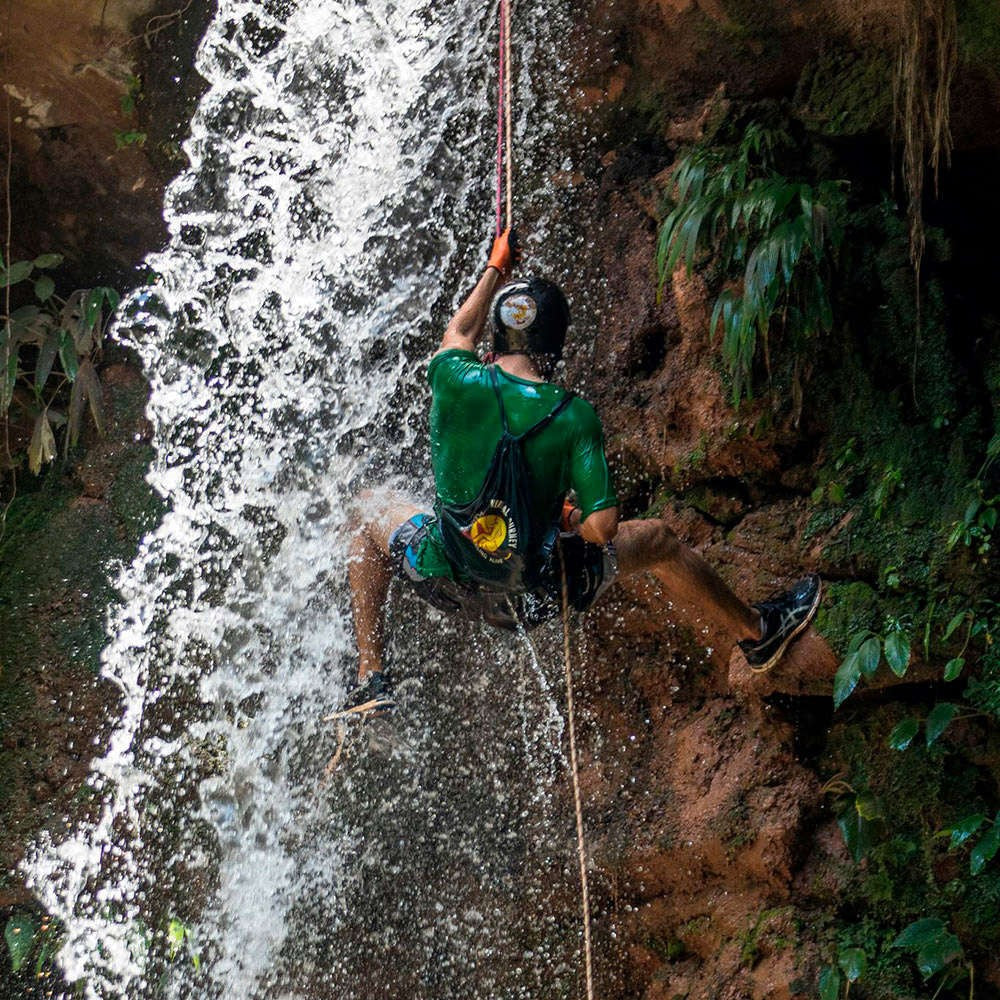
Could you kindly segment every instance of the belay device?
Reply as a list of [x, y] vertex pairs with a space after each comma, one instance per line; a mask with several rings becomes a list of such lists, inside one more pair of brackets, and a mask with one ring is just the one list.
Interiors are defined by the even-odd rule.
[[478, 495], [466, 505], [438, 504], [437, 515], [446, 551], [453, 564], [475, 581], [498, 590], [523, 590], [534, 584], [544, 561], [545, 534], [554, 534], [550, 526], [541, 534], [532, 525], [530, 472], [522, 450], [526, 440], [546, 427], [571, 401], [574, 394], [568, 391], [547, 415], [518, 436], [511, 434], [495, 368], [489, 366], [490, 378], [499, 406], [503, 431]]

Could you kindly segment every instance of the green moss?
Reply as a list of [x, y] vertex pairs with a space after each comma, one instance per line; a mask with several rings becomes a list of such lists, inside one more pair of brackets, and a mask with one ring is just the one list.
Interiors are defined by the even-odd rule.
[[145, 475], [153, 456], [153, 449], [148, 446], [138, 449], [122, 466], [112, 485], [109, 497], [110, 504], [130, 537], [138, 538], [155, 526], [164, 513], [166, 506], [162, 500], [149, 486], [145, 479]]
[[881, 624], [878, 596], [872, 587], [860, 580], [846, 583], [832, 583], [827, 586], [824, 600], [817, 612], [814, 626], [834, 649], [842, 654], [856, 632], [865, 629], [878, 630]]
[[661, 937], [649, 936], [646, 941], [646, 947], [664, 963], [673, 963], [686, 957], [688, 953], [685, 944], [676, 937]]
[[795, 101], [805, 122], [818, 131], [828, 135], [851, 136], [885, 129], [892, 119], [892, 67], [888, 54], [875, 50], [860, 51], [843, 48], [832, 48], [824, 51], [807, 65], [799, 81]]
[[958, 26], [960, 55], [966, 60], [980, 64], [989, 71], [995, 74], [1000, 63], [1000, 8], [994, 0], [960, 0], [958, 7]]

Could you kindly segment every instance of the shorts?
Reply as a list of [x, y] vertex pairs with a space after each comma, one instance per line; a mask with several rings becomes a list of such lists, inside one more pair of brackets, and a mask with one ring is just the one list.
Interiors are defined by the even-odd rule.
[[565, 563], [568, 603], [577, 612], [586, 611], [601, 597], [617, 576], [617, 561], [613, 545], [602, 546], [587, 542], [576, 533], [561, 533], [550, 562], [541, 571], [537, 585], [525, 592], [511, 593], [494, 591], [474, 581], [422, 576], [417, 569], [419, 551], [434, 520], [432, 515], [420, 512], [394, 530], [389, 540], [390, 556], [396, 574], [418, 596], [440, 610], [474, 620], [480, 620], [500, 628], [515, 629], [519, 624], [529, 629], [562, 614], [562, 574], [560, 568], [560, 552]]

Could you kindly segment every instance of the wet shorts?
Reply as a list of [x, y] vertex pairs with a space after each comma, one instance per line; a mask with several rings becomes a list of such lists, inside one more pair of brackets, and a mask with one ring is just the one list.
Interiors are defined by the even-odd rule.
[[[417, 570], [418, 552], [434, 519], [432, 515], [420, 512], [394, 530], [389, 540], [390, 555], [396, 574], [420, 597], [440, 610], [505, 628], [516, 628], [518, 623], [531, 628], [559, 615], [562, 607], [562, 576], [557, 553], [541, 575], [538, 585], [526, 592], [511, 594], [492, 591], [474, 581], [459, 581], [444, 577], [424, 577]], [[567, 593], [570, 606], [579, 612], [587, 611], [601, 596], [617, 576], [617, 559], [612, 545], [602, 546], [587, 542], [576, 533], [562, 533], [558, 543], [566, 568]]]

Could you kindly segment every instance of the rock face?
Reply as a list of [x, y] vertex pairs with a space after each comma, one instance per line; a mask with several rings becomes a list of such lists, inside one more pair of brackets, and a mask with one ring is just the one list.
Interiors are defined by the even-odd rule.
[[[597, 356], [570, 360], [571, 376], [600, 411], [626, 513], [661, 516], [749, 602], [809, 570], [825, 575], [829, 593], [820, 621], [837, 654], [808, 638], [772, 674], [754, 678], [737, 652], [700, 656], [672, 601], [653, 581], [629, 581], [586, 625], [582, 703], [591, 721], [587, 786], [594, 874], [603, 884], [602, 943], [621, 962], [618, 977], [608, 974], [606, 994], [653, 999], [815, 997], [821, 969], [837, 964], [837, 933], [881, 965], [857, 986], [869, 997], [916, 995], [917, 980], [903, 956], [858, 938], [845, 911], [893, 933], [931, 911], [957, 929], [970, 919], [944, 903], [946, 892], [975, 893], [942, 859], [922, 887], [888, 855], [885, 839], [859, 867], [833, 817], [846, 822], [869, 788], [888, 796], [877, 774], [900, 775], [928, 766], [933, 774], [920, 807], [933, 811], [938, 830], [961, 808], [934, 796], [938, 772], [919, 749], [908, 759], [885, 749], [895, 708], [843, 708], [828, 739], [833, 679], [849, 637], [866, 626], [882, 634], [891, 567], [922, 530], [928, 541], [907, 563], [922, 577], [905, 586], [912, 602], [888, 613], [928, 622], [935, 613], [926, 570], [944, 549], [931, 513], [942, 498], [887, 516], [863, 489], [846, 443], [886, 418], [861, 387], [870, 374], [843, 374], [842, 355], [822, 355], [827, 378], [849, 388], [840, 396], [814, 374], [798, 403], [785, 382], [733, 407], [709, 319], [719, 280], [678, 269], [657, 294], [656, 241], [674, 158], [685, 145], [707, 139], [728, 121], [770, 116], [792, 121], [860, 190], [889, 188], [892, 63], [902, 32], [897, 4], [759, 4], [698, 0], [639, 3], [595, 3], [592, 21], [578, 26], [576, 109], [599, 138], [576, 166], [576, 189], [600, 224], [589, 271], [604, 278]], [[951, 112], [958, 172], [998, 146], [998, 75], [972, 54], [988, 33], [966, 11], [957, 23], [963, 53]], [[921, 418], [915, 413], [879, 439], [920, 452]], [[965, 212], [954, 189], [926, 211], [946, 227]], [[915, 640], [908, 681], [940, 676], [945, 652], [921, 666]], [[909, 459], [876, 460], [877, 445], [869, 435], [872, 488]], [[899, 819], [897, 838], [936, 856], [944, 850]], [[978, 774], [993, 810], [999, 797], [995, 762]], [[998, 411], [997, 382], [989, 375], [979, 392], [992, 400], [980, 417], [990, 423]], [[998, 344], [986, 333], [981, 365], [995, 371]], [[955, 738], [992, 741], [995, 719]], [[829, 483], [842, 478], [853, 501], [830, 503]], [[861, 179], [872, 153], [884, 157], [884, 175]], [[848, 754], [843, 748], [872, 727], [883, 735]], [[958, 241], [986, 242], [989, 230], [962, 226]], [[904, 252], [891, 281], [912, 288]], [[891, 310], [888, 287], [874, 282], [877, 309]], [[889, 265], [891, 239], [881, 235], [875, 258]], [[911, 692], [922, 712], [934, 706], [933, 694]], [[878, 891], [896, 892], [896, 907], [874, 903]], [[887, 556], [873, 574], [871, 559], [883, 544]], [[979, 954], [980, 975], [994, 975], [987, 955]], [[872, 685], [895, 681], [883, 664]], [[838, 412], [854, 419], [837, 438]], [[884, 872], [881, 891], [865, 863]], [[837, 341], [837, 351], [857, 352], [850, 339]], [[974, 951], [979, 930], [962, 940]]]
[[69, 4], [51, 0], [31, 0], [13, 5], [5, 26], [5, 90], [10, 109], [13, 159], [12, 200], [15, 259], [52, 251], [65, 254], [74, 278], [82, 283], [95, 274], [111, 285], [138, 266], [145, 254], [163, 242], [162, 197], [164, 184], [183, 160], [177, 140], [185, 127], [200, 84], [189, 59], [191, 48], [203, 32], [212, 4], [200, 3], [181, 8], [153, 0], [83, 0]]
[[[889, 735], [908, 712], [924, 721], [939, 694], [917, 687], [832, 713], [831, 684], [849, 637], [864, 626], [883, 641], [889, 619], [914, 633], [910, 679], [933, 676], [958, 650], [933, 616], [975, 607], [955, 603], [988, 568], [951, 561], [937, 591], [927, 581], [942, 568], [940, 522], [957, 496], [943, 487], [972, 478], [998, 411], [997, 317], [979, 290], [993, 281], [976, 241], [1000, 227], [1000, 201], [990, 192], [1000, 149], [1000, 22], [986, 4], [965, 4], [957, 25], [962, 57], [953, 99], [954, 173], [925, 211], [942, 234], [929, 239], [921, 351], [914, 358], [913, 291], [905, 225], [887, 193], [893, 60], [900, 40], [899, 4], [886, 0], [780, 3], [775, 0], [595, 0], [580, 18], [571, 49], [578, 59], [572, 111], [597, 141], [553, 183], [574, 188], [601, 222], [584, 278], [604, 278], [598, 358], [570, 357], [570, 379], [599, 407], [626, 515], [659, 515], [748, 602], [808, 571], [824, 575], [828, 596], [819, 623], [830, 644], [806, 636], [771, 674], [756, 678], [728, 648], [705, 649], [697, 614], [683, 614], [655, 579], [625, 580], [583, 624], [579, 648], [582, 779], [591, 858], [600, 995], [663, 1000], [755, 1000], [816, 996], [818, 976], [847, 945], [868, 950], [872, 971], [856, 991], [871, 998], [916, 996], [922, 986], [914, 965], [887, 945], [906, 923], [931, 913], [950, 923], [976, 967], [979, 989], [997, 987], [997, 912], [979, 898], [1000, 898], [1000, 881], [970, 884], [938, 833], [965, 814], [994, 814], [998, 803], [996, 725], [988, 709], [956, 725], [953, 743], [890, 751]], [[176, 154], [171, 126], [197, 89], [190, 54], [210, 6], [173, 7], [32, 0], [13, 7], [7, 90], [12, 105], [17, 256], [63, 250], [81, 284], [130, 270], [162, 237], [159, 196]], [[99, 560], [108, 551], [124, 556], [154, 513], [144, 488], [143, 384], [132, 368], [116, 362], [101, 370], [113, 434], [91, 447], [59, 483], [12, 506], [0, 573], [0, 786], [6, 790], [2, 867], [11, 867], [27, 833], [77, 795], [108, 692], [97, 687], [91, 670], [106, 587]], [[709, 267], [668, 275], [658, 296], [655, 254], [662, 205], [678, 150], [758, 115], [793, 125], [809, 171], [840, 170], [858, 194], [852, 244], [866, 288], [838, 287], [848, 320], [810, 355], [811, 372], [780, 373], [752, 399], [734, 407], [709, 322], [718, 280]], [[875, 842], [864, 862], [856, 863], [842, 833], [852, 822]], [[26, 714], [38, 722], [30, 738], [9, 722]], [[54, 533], [62, 540], [49, 561], [34, 558]], [[26, 663], [70, 663], [43, 674]], [[8, 882], [0, 905], [23, 898]], [[883, 664], [873, 686], [896, 681]], [[918, 382], [929, 402], [912, 405]]]

